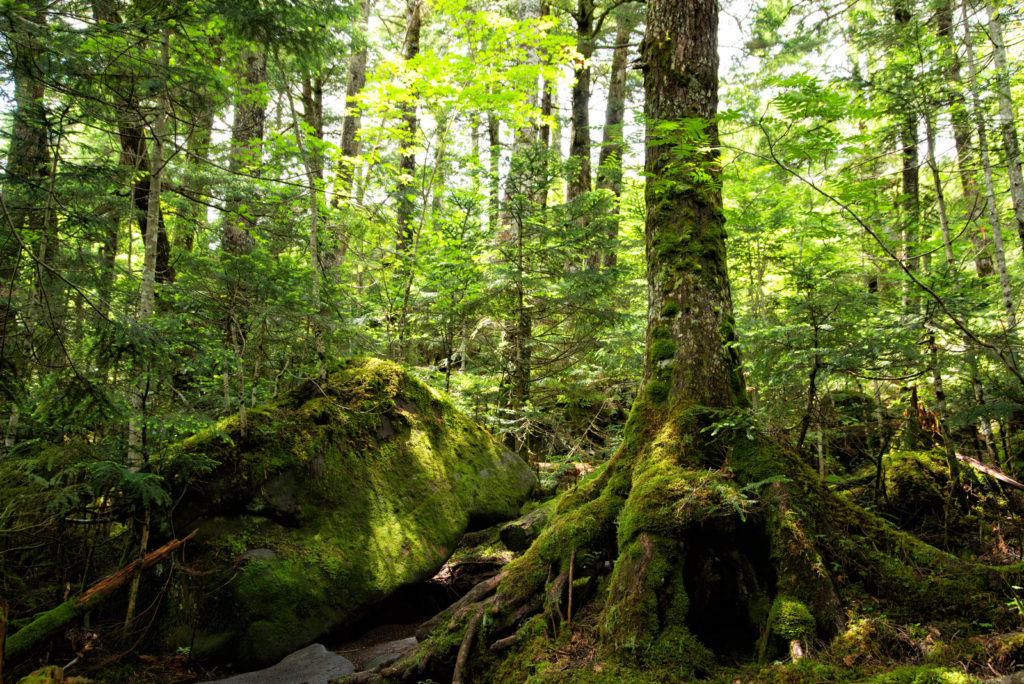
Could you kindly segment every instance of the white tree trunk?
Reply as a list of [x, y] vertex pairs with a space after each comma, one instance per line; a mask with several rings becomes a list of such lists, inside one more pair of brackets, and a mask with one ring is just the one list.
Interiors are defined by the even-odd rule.
[[1024, 248], [1024, 177], [1022, 173], [1019, 142], [1015, 121], [1015, 115], [1012, 101], [1009, 75], [1006, 59], [1006, 51], [1000, 16], [995, 6], [990, 4], [989, 9], [989, 32], [993, 46], [993, 52], [996, 74], [996, 92], [998, 103], [1000, 126], [1006, 158], [1010, 192], [1013, 205], [1016, 228]]
[[[150, 176], [143, 263], [138, 320], [144, 326], [155, 314], [155, 287], [160, 207], [164, 161], [164, 142], [166, 135], [166, 121], [169, 105], [166, 84], [157, 100], [151, 127], [152, 135], [150, 150]], [[140, 374], [133, 385], [130, 398], [132, 413], [128, 427], [128, 443], [127, 464], [131, 470], [137, 471], [144, 462], [142, 422], [145, 410], [145, 396], [149, 383], [148, 370]], [[164, 29], [161, 42], [161, 67], [166, 70], [169, 66], [169, 29]]]

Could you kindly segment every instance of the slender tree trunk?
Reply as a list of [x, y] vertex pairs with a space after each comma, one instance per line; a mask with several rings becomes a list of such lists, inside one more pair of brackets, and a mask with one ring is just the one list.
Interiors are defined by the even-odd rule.
[[[321, 291], [322, 269], [319, 236], [321, 195], [323, 191], [323, 149], [322, 80], [318, 77], [304, 79], [302, 90], [303, 112], [301, 119], [296, 110], [290, 84], [286, 76], [285, 87], [287, 100], [294, 124], [296, 145], [306, 173], [309, 198], [309, 231], [308, 236], [312, 285], [311, 292], [313, 314], [310, 323], [314, 339], [314, 348], [318, 361], [318, 375], [324, 379], [327, 373], [323, 321], [323, 305]], [[300, 123], [306, 123], [316, 142], [311, 142]]]
[[[356, 161], [360, 154], [359, 132], [361, 127], [361, 116], [357, 96], [365, 86], [368, 51], [368, 38], [367, 34], [371, 0], [362, 0], [359, 41], [359, 46], [352, 55], [349, 62], [346, 85], [346, 107], [342, 126], [341, 151], [343, 158], [337, 170], [333, 203], [336, 207], [342, 197], [350, 200]], [[338, 235], [335, 239], [340, 244], [344, 244], [344, 236]]]
[[186, 143], [184, 182], [186, 198], [188, 202], [183, 212], [181, 223], [174, 235], [174, 246], [192, 252], [196, 235], [202, 234], [207, 229], [207, 205], [210, 189], [208, 182], [204, 179], [205, 169], [209, 163], [208, 157], [212, 136], [215, 112], [213, 107], [198, 101], [193, 126]]
[[[591, 145], [589, 110], [590, 105], [591, 71], [590, 60], [595, 49], [594, 20], [595, 6], [593, 0], [577, 0], [577, 7], [573, 15], [576, 25], [576, 49], [579, 55], [574, 71], [575, 78], [572, 89], [571, 102], [571, 127], [568, 166], [569, 176], [567, 188], [566, 202], [570, 204], [592, 190]], [[585, 268], [599, 268], [602, 256], [597, 251], [583, 254]], [[581, 220], [583, 212], [576, 210]]]
[[487, 125], [489, 152], [489, 192], [488, 215], [488, 234], [493, 235], [497, 232], [500, 210], [500, 180], [499, 176], [501, 151], [500, 146], [500, 123], [498, 117], [493, 111], [488, 111]]
[[963, 95], [964, 89], [961, 74], [961, 62], [954, 43], [953, 30], [953, 15], [950, 0], [939, 0], [936, 6], [937, 33], [943, 46], [943, 58], [948, 86], [947, 98], [951, 107], [951, 117], [959, 172], [966, 209], [966, 221], [975, 228], [968, 230], [975, 250], [975, 268], [979, 276], [991, 275], [993, 271], [991, 248], [979, 221], [983, 213], [983, 206], [978, 187], [971, 130], [970, 118]]
[[926, 129], [927, 157], [927, 164], [931, 172], [935, 188], [937, 210], [939, 215], [945, 261], [947, 265], [952, 265], [954, 260], [948, 215], [946, 209], [944, 188], [935, 156], [935, 135], [933, 115], [930, 111], [925, 117]]
[[[165, 154], [166, 122], [170, 106], [166, 85], [158, 99], [151, 126], [152, 134], [149, 164], [150, 169], [144, 252], [138, 319], [141, 325], [147, 325], [155, 313], [155, 293], [161, 196]], [[147, 367], [133, 386], [131, 396], [133, 415], [128, 428], [128, 451], [127, 462], [130, 469], [138, 470], [146, 459], [143, 453], [144, 437], [141, 421], [145, 415], [145, 399], [150, 385], [149, 372]], [[169, 28], [162, 31], [160, 48], [162, 70], [169, 70]]]
[[[399, 166], [400, 178], [397, 188], [396, 229], [396, 249], [398, 261], [405, 261], [412, 246], [414, 235], [413, 221], [415, 208], [414, 196], [416, 187], [415, 179], [416, 167], [414, 148], [417, 136], [418, 124], [415, 101], [410, 101], [402, 104], [401, 108], [404, 127]], [[419, 53], [422, 18], [420, 0], [407, 0], [407, 22], [403, 56], [406, 62], [413, 60]]]
[[981, 103], [979, 81], [972, 43], [970, 26], [967, 11], [967, 0], [961, 0], [961, 14], [964, 25], [965, 54], [967, 58], [969, 78], [969, 87], [977, 129], [986, 194], [986, 201], [992, 233], [996, 267], [999, 277], [1002, 302], [1005, 318], [1005, 324], [1010, 336], [1014, 334], [1016, 326], [1015, 303], [1010, 278], [1008, 273], [1002, 236], [1002, 228], [996, 201], [993, 175], [989, 152], [985, 122], [986, 117]]
[[[235, 96], [229, 165], [230, 172], [251, 178], [258, 178], [261, 173], [266, 107], [264, 92], [267, 78], [267, 61], [264, 53], [248, 47], [242, 52], [239, 68], [239, 82]], [[233, 353], [235, 365], [234, 372], [238, 387], [238, 404], [240, 428], [244, 434], [247, 427], [245, 404], [246, 386], [244, 359], [248, 329], [246, 312], [249, 306], [249, 289], [244, 275], [235, 268], [232, 272], [226, 322], [226, 347]], [[226, 211], [223, 220], [222, 253], [229, 260], [250, 254], [256, 245], [251, 230], [256, 223], [252, 217], [255, 203], [252, 197], [230, 196], [226, 203]], [[224, 379], [225, 399], [230, 403], [230, 382]]]
[[1024, 248], [1024, 177], [1022, 173], [1020, 149], [1011, 94], [1010, 78], [1007, 66], [1005, 45], [1000, 14], [994, 5], [989, 4], [989, 32], [993, 47], [993, 52], [996, 74], [996, 93], [998, 102], [1000, 127], [1006, 158], [1010, 192], [1014, 210], [1014, 216], [1017, 232]]
[[629, 40], [635, 25], [630, 17], [620, 12], [616, 18], [616, 35], [610, 72], [603, 141], [600, 153], [597, 177], [597, 188], [612, 191], [616, 199], [616, 203], [610, 215], [605, 220], [605, 233], [609, 244], [603, 256], [603, 266], [608, 269], [617, 265], [617, 249], [615, 244], [618, 237], [619, 225], [619, 210], [618, 201], [623, 192], [622, 173], [622, 163], [625, 150], [622, 131], [625, 111], [627, 69]]

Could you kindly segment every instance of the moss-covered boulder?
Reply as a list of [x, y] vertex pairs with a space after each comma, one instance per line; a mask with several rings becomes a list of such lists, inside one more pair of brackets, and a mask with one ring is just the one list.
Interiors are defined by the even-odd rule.
[[399, 587], [429, 578], [445, 563], [469, 525], [515, 516], [535, 483], [531, 469], [433, 390], [390, 362], [360, 359], [335, 366], [325, 380], [313, 380], [264, 407], [248, 412], [244, 430], [237, 416], [181, 444], [168, 455], [169, 459], [211, 458], [221, 464], [201, 480], [191, 482], [175, 512], [175, 530], [200, 530], [185, 572], [179, 573], [168, 598], [161, 636], [164, 648], [190, 647], [193, 655], [246, 667], [268, 664], [328, 631], [344, 625]]

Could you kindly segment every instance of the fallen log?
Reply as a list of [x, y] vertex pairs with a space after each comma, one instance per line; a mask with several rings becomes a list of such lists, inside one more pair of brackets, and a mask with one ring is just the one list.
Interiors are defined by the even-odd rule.
[[29, 650], [52, 635], [69, 622], [99, 605], [121, 587], [129, 582], [137, 571], [143, 571], [166, 559], [196, 534], [195, 530], [184, 538], [171, 541], [96, 583], [82, 594], [38, 615], [27, 625], [8, 637], [3, 652], [3, 660], [9, 663], [20, 658]]
[[547, 524], [551, 502], [542, 505], [525, 515], [502, 526], [499, 532], [499, 537], [509, 551], [518, 552], [523, 551], [529, 547]]

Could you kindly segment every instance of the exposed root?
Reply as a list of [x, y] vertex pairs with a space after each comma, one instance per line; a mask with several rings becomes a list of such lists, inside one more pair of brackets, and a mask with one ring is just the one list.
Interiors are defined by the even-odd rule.
[[461, 643], [456, 660], [452, 681], [452, 684], [462, 684], [463, 680], [463, 675], [471, 650], [472, 645], [477, 631], [485, 611], [485, 607], [481, 606], [474, 614], [467, 627], [465, 635]]
[[505, 638], [499, 639], [492, 643], [489, 649], [492, 653], [499, 653], [510, 648], [518, 642], [518, 634], [513, 634]]
[[[425, 640], [447, 620], [458, 622], [453, 616], [459, 615], [459, 620], [466, 615], [473, 605], [494, 592], [505, 577], [505, 573], [500, 573], [482, 582], [475, 586], [461, 598], [422, 624], [416, 631], [416, 637], [421, 641]], [[449, 625], [449, 631], [454, 631], [454, 627]]]
[[[545, 612], [546, 617], [556, 626], [564, 621], [564, 616], [561, 609], [562, 596], [568, 582], [569, 570], [564, 570], [549, 584]], [[554, 622], [557, 616], [557, 623]]]

